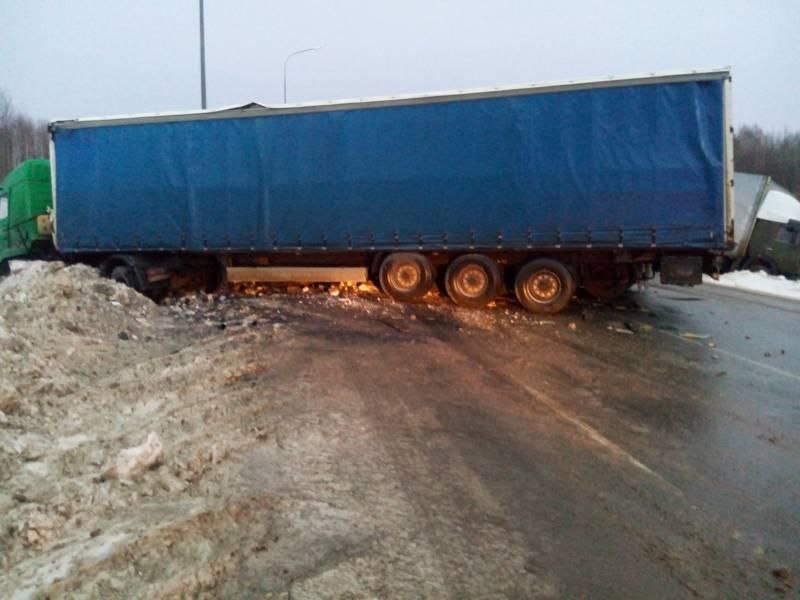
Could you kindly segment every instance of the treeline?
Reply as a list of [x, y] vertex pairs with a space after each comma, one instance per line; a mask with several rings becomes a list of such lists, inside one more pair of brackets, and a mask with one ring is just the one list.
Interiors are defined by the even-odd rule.
[[771, 176], [775, 181], [789, 190], [796, 196], [800, 198], [800, 132], [791, 133], [787, 132], [780, 134], [766, 133], [757, 126], [744, 126], [735, 134], [734, 150], [735, 171], [765, 174]]
[[19, 163], [30, 158], [47, 158], [49, 151], [49, 139], [46, 122], [37, 121], [15, 111], [10, 98], [0, 89], [0, 180]]

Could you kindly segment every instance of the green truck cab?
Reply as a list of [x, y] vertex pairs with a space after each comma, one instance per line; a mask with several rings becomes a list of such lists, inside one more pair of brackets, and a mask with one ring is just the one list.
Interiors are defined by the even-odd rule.
[[746, 269], [794, 278], [800, 277], [800, 201], [787, 190], [778, 185], [769, 176], [736, 172], [735, 177], [735, 245], [728, 254], [728, 270]]
[[52, 229], [49, 213], [52, 206], [52, 197], [50, 167], [49, 161], [44, 159], [33, 159], [24, 162], [9, 173], [0, 185], [0, 275], [8, 274], [9, 270], [9, 261], [14, 258], [23, 256], [28, 257], [46, 256], [52, 252]]

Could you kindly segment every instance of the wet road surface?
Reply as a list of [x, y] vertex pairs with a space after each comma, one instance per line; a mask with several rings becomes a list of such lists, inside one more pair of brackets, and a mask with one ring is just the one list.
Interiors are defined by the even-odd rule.
[[[420, 305], [399, 305], [367, 289], [287, 294], [251, 287], [234, 296], [185, 296], [158, 310], [134, 294], [126, 305], [108, 301], [107, 286], [87, 270], [83, 289], [97, 291], [88, 311], [73, 278], [49, 278], [44, 290], [59, 298], [61, 314], [33, 309], [16, 339], [49, 339], [48, 354], [31, 354], [43, 366], [74, 355], [58, 373], [66, 387], [26, 388], [26, 401], [0, 424], [0, 597], [340, 599], [357, 598], [797, 598], [800, 546], [800, 348], [797, 342], [798, 305], [709, 287], [686, 289], [653, 286], [609, 307], [582, 300], [562, 315], [539, 319], [506, 302], [485, 310], [462, 310], [439, 298]], [[124, 482], [107, 475], [109, 462], [154, 433], [163, 441], [163, 464]], [[4, 339], [4, 358], [34, 347]], [[45, 375], [20, 370], [9, 381], [18, 386]], [[125, 320], [133, 306], [146, 307], [146, 317]]]
[[[645, 292], [633, 293], [618, 307], [605, 307], [586, 302], [563, 314], [538, 320], [512, 306], [479, 311], [458, 310], [445, 303], [372, 310], [369, 299], [347, 309], [311, 302], [288, 311], [308, 345], [304, 350], [312, 376], [331, 382], [336, 392], [314, 402], [314, 409], [348, 415], [340, 435], [355, 423], [372, 433], [359, 452], [345, 443], [338, 459], [327, 457], [340, 479], [371, 487], [360, 463], [376, 444], [382, 448], [378, 466], [406, 502], [396, 527], [383, 531], [389, 544], [396, 535], [417, 540], [437, 577], [396, 568], [392, 576], [416, 581], [421, 595], [512, 597], [793, 597], [800, 568], [800, 361], [797, 306], [702, 288], [689, 290], [655, 286]], [[378, 522], [385, 497], [372, 499]]]

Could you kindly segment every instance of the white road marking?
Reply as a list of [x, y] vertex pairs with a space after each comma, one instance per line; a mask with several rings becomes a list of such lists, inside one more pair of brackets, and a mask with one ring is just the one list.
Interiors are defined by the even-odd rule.
[[593, 441], [604, 448], [616, 457], [624, 460], [633, 466], [658, 480], [676, 494], [682, 496], [682, 491], [621, 447], [610, 440], [594, 428], [576, 416], [566, 411], [556, 402], [552, 400], [544, 394], [532, 388], [512, 374], [506, 373], [509, 377], [538, 402], [546, 406], [561, 419], [572, 425], [585, 434]]
[[[726, 355], [727, 356], [741, 361], [747, 364], [758, 367], [794, 380], [800, 382], [800, 376], [791, 372], [763, 363], [753, 360], [738, 354], [718, 347], [714, 347], [712, 352]], [[662, 334], [678, 339], [684, 342], [691, 343], [700, 347], [707, 348], [706, 344], [668, 331], [662, 330], [656, 328], [655, 330]]]

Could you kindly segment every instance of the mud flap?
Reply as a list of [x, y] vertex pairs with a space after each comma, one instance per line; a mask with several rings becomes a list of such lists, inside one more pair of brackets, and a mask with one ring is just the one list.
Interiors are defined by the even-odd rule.
[[661, 259], [660, 270], [660, 283], [665, 284], [687, 286], [699, 285], [702, 283], [703, 265], [702, 257], [696, 256], [665, 256]]

